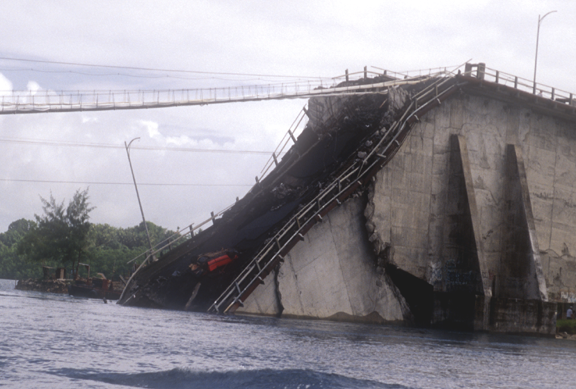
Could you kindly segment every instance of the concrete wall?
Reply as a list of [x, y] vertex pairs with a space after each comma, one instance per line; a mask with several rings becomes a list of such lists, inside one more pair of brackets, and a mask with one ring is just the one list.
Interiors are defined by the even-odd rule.
[[[576, 124], [540, 115], [529, 110], [492, 99], [461, 94], [428, 113], [415, 127], [397, 155], [377, 176], [366, 211], [367, 225], [371, 240], [386, 262], [430, 283], [436, 291], [446, 291], [446, 275], [451, 265], [449, 251], [452, 236], [448, 227], [454, 221], [453, 210], [462, 200], [452, 188], [454, 150], [449, 137], [456, 135], [465, 140], [477, 215], [475, 223], [479, 231], [479, 250], [486, 274], [481, 274], [490, 284], [492, 291], [504, 297], [523, 287], [527, 277], [537, 277], [537, 266], [542, 269], [549, 301], [576, 301], [576, 165]], [[509, 172], [510, 161], [506, 151], [509, 144], [515, 145], [523, 159], [528, 202], [535, 231], [527, 239], [535, 250], [530, 260], [536, 267], [527, 275], [521, 274], [528, 262], [510, 263], [516, 261], [525, 261], [531, 254], [511, 256], [519, 235], [509, 234], [510, 228], [525, 228], [530, 234], [528, 221], [518, 218], [512, 221], [511, 212], [522, 200], [521, 186], [515, 198], [510, 198], [510, 180], [520, 180]], [[388, 254], [382, 252], [389, 245]]]
[[265, 285], [258, 288], [244, 303], [244, 307], [237, 310], [239, 314], [244, 313], [276, 315], [281, 312], [282, 316], [319, 318], [343, 320], [359, 320], [377, 322], [396, 322], [410, 319], [410, 313], [401, 295], [386, 275], [376, 273], [375, 268], [375, 258], [366, 235], [363, 214], [365, 203], [361, 198], [352, 198], [330, 213], [321, 223], [314, 226], [305, 236], [305, 240], [301, 242], [287, 255], [277, 271], [269, 275], [265, 280]]

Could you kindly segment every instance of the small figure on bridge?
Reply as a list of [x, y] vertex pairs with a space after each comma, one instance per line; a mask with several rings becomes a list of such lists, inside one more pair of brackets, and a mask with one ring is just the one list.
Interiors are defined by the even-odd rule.
[[566, 318], [571, 320], [572, 319], [574, 318], [573, 306], [571, 304], [568, 309], [566, 314]]

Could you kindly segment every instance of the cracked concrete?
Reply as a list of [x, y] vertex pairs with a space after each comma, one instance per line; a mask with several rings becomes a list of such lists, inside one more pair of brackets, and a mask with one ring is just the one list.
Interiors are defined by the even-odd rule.
[[[304, 241], [299, 243], [285, 258], [278, 275], [278, 289], [282, 297], [283, 317], [301, 317], [343, 320], [361, 319], [365, 321], [386, 322], [401, 322], [410, 315], [407, 305], [388, 277], [374, 271], [374, 255], [371, 250], [364, 227], [363, 215], [364, 201], [359, 197], [345, 202], [309, 231]], [[274, 303], [273, 275], [269, 275], [265, 281], [266, 285], [257, 289], [244, 303], [244, 307], [237, 310], [236, 313], [244, 313], [274, 315], [278, 315], [278, 304]]]

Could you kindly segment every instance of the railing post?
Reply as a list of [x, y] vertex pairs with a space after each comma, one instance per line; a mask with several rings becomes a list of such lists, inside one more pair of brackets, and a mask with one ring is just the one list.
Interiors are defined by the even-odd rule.
[[477, 68], [477, 78], [481, 80], [484, 80], [485, 76], [485, 70], [486, 66], [485, 63], [478, 63]]
[[367, 66], [364, 66], [364, 79], [367, 79]]
[[348, 82], [349, 80], [349, 76], [348, 69], [346, 69], [345, 72], [345, 81]]
[[296, 139], [292, 131], [289, 128], [288, 133], [290, 136], [290, 137], [294, 143], [296, 143]]

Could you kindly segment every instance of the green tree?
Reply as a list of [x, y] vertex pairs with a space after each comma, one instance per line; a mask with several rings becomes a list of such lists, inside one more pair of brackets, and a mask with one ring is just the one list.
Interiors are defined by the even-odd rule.
[[44, 215], [40, 216], [35, 215], [36, 223], [18, 243], [18, 253], [34, 261], [54, 261], [65, 264], [70, 263], [76, 278], [78, 274], [78, 263], [88, 258], [88, 248], [89, 244], [88, 235], [90, 229], [89, 214], [94, 208], [89, 205], [88, 189], [83, 191], [77, 190], [66, 209], [63, 202], [57, 203], [51, 193], [49, 201], [41, 197]]
[[35, 222], [23, 218], [13, 222], [9, 226], [7, 231], [0, 234], [0, 244], [10, 247], [22, 239], [22, 237], [26, 235], [35, 224]]
[[36, 222], [24, 219], [20, 219], [10, 224], [7, 231], [0, 234], [0, 278], [6, 278], [13, 279], [26, 278], [37, 277], [41, 274], [40, 270], [36, 264], [32, 264], [21, 259], [18, 254], [16, 248], [18, 242], [25, 236]]

